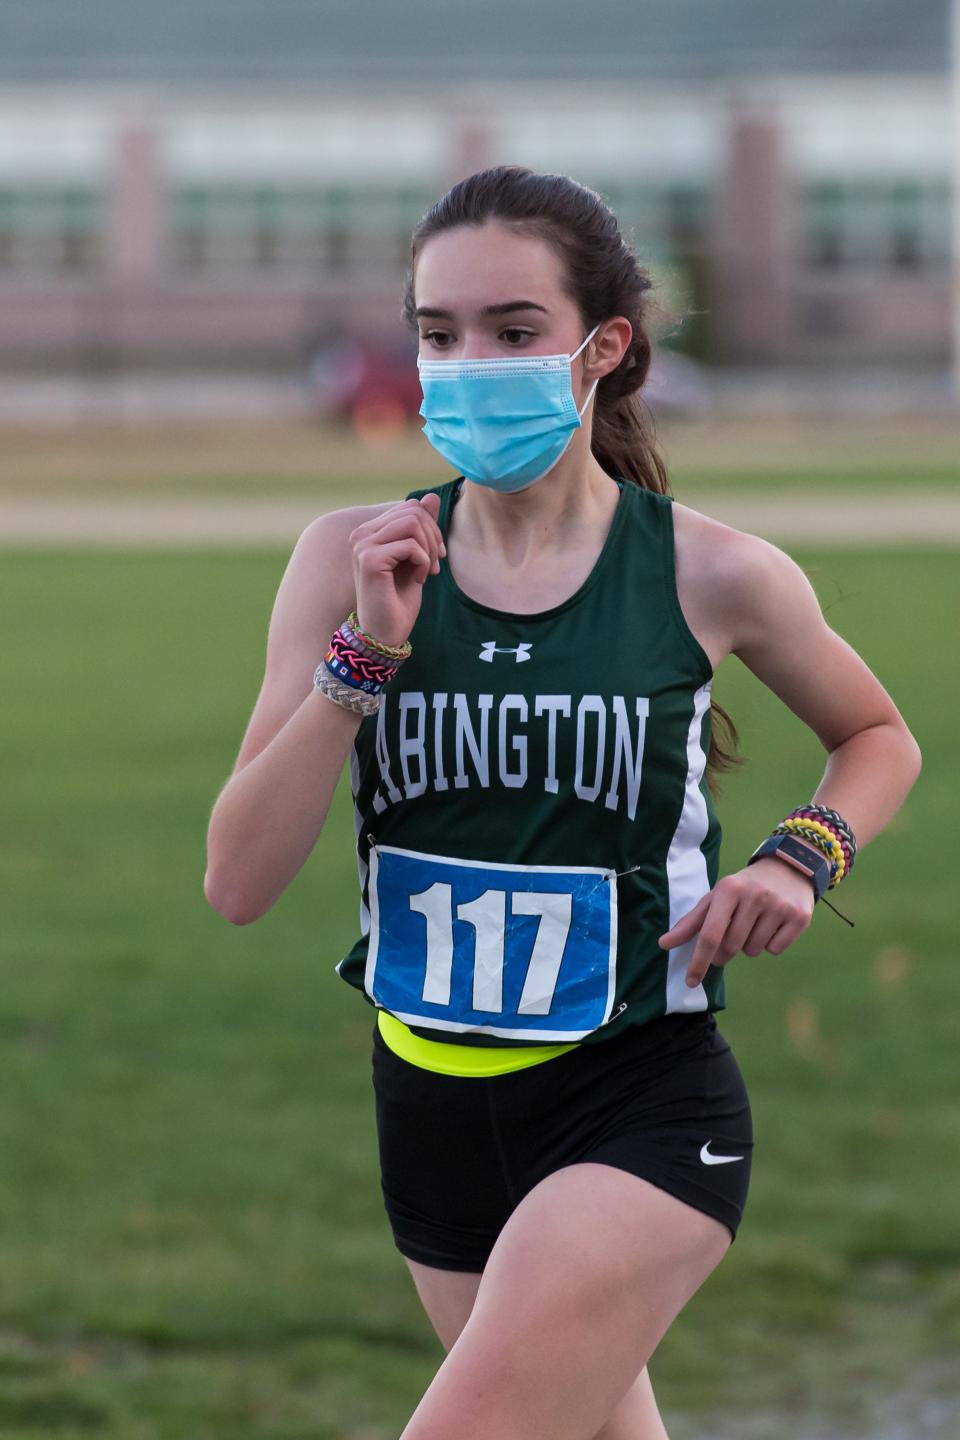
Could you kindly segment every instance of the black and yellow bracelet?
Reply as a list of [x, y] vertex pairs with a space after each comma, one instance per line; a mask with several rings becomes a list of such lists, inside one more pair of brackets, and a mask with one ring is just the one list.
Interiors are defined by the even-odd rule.
[[[825, 899], [825, 892], [836, 887], [850, 872], [856, 852], [856, 840], [850, 827], [837, 812], [811, 803], [796, 809], [775, 827], [770, 837], [759, 846], [747, 863], [769, 854], [776, 855], [808, 873], [815, 890], [815, 903], [821, 899], [850, 926], [855, 924]], [[796, 848], [797, 842], [802, 842], [820, 852], [822, 859], [818, 860], [810, 851]], [[810, 856], [808, 871], [806, 856]]]
[[817, 821], [834, 834], [843, 851], [845, 863], [845, 873], [849, 874], [852, 870], [856, 855], [857, 847], [856, 838], [849, 824], [835, 810], [811, 803], [794, 810], [788, 818], [799, 818], [808, 821]]
[[832, 832], [818, 822], [794, 817], [787, 817], [774, 829], [773, 834], [792, 834], [797, 835], [814, 845], [824, 853], [831, 865], [829, 889], [835, 888], [845, 874], [845, 861], [842, 848]]

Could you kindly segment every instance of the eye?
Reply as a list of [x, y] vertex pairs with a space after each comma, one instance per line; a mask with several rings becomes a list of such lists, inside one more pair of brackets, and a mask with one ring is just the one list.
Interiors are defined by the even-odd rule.
[[[535, 338], [537, 332], [515, 326], [507, 326], [500, 333], [501, 338], [506, 337], [506, 342], [510, 348], [522, 348], [528, 340]], [[421, 338], [437, 349], [444, 349], [451, 348], [451, 344], [444, 343], [448, 341], [455, 342], [449, 332], [431, 330], [424, 333]]]

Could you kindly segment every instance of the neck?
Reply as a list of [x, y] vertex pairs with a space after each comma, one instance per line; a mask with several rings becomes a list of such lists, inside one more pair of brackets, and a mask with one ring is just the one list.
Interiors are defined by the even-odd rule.
[[586, 460], [572, 448], [546, 476], [518, 492], [499, 492], [464, 478], [456, 509], [457, 540], [478, 553], [501, 557], [518, 568], [548, 552], [581, 544], [594, 526], [605, 530], [620, 497], [617, 482], [602, 469], [588, 450]]

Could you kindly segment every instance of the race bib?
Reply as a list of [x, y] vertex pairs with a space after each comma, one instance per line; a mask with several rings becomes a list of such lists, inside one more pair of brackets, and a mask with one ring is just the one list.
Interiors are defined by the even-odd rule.
[[565, 1042], [579, 1040], [609, 1020], [615, 991], [617, 934], [616, 873], [607, 867], [512, 865], [463, 860], [372, 843], [369, 858], [370, 928], [364, 987], [369, 997], [406, 1023], [440, 1031], [479, 1032], [505, 1038]]

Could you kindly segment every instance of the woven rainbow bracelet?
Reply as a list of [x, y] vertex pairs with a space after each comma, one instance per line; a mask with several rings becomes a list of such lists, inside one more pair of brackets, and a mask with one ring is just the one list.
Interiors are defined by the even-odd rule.
[[369, 653], [351, 644], [339, 628], [332, 636], [325, 660], [326, 667], [336, 678], [353, 687], [371, 694], [379, 693], [400, 668], [401, 661], [390, 661], [380, 658], [372, 658]]

